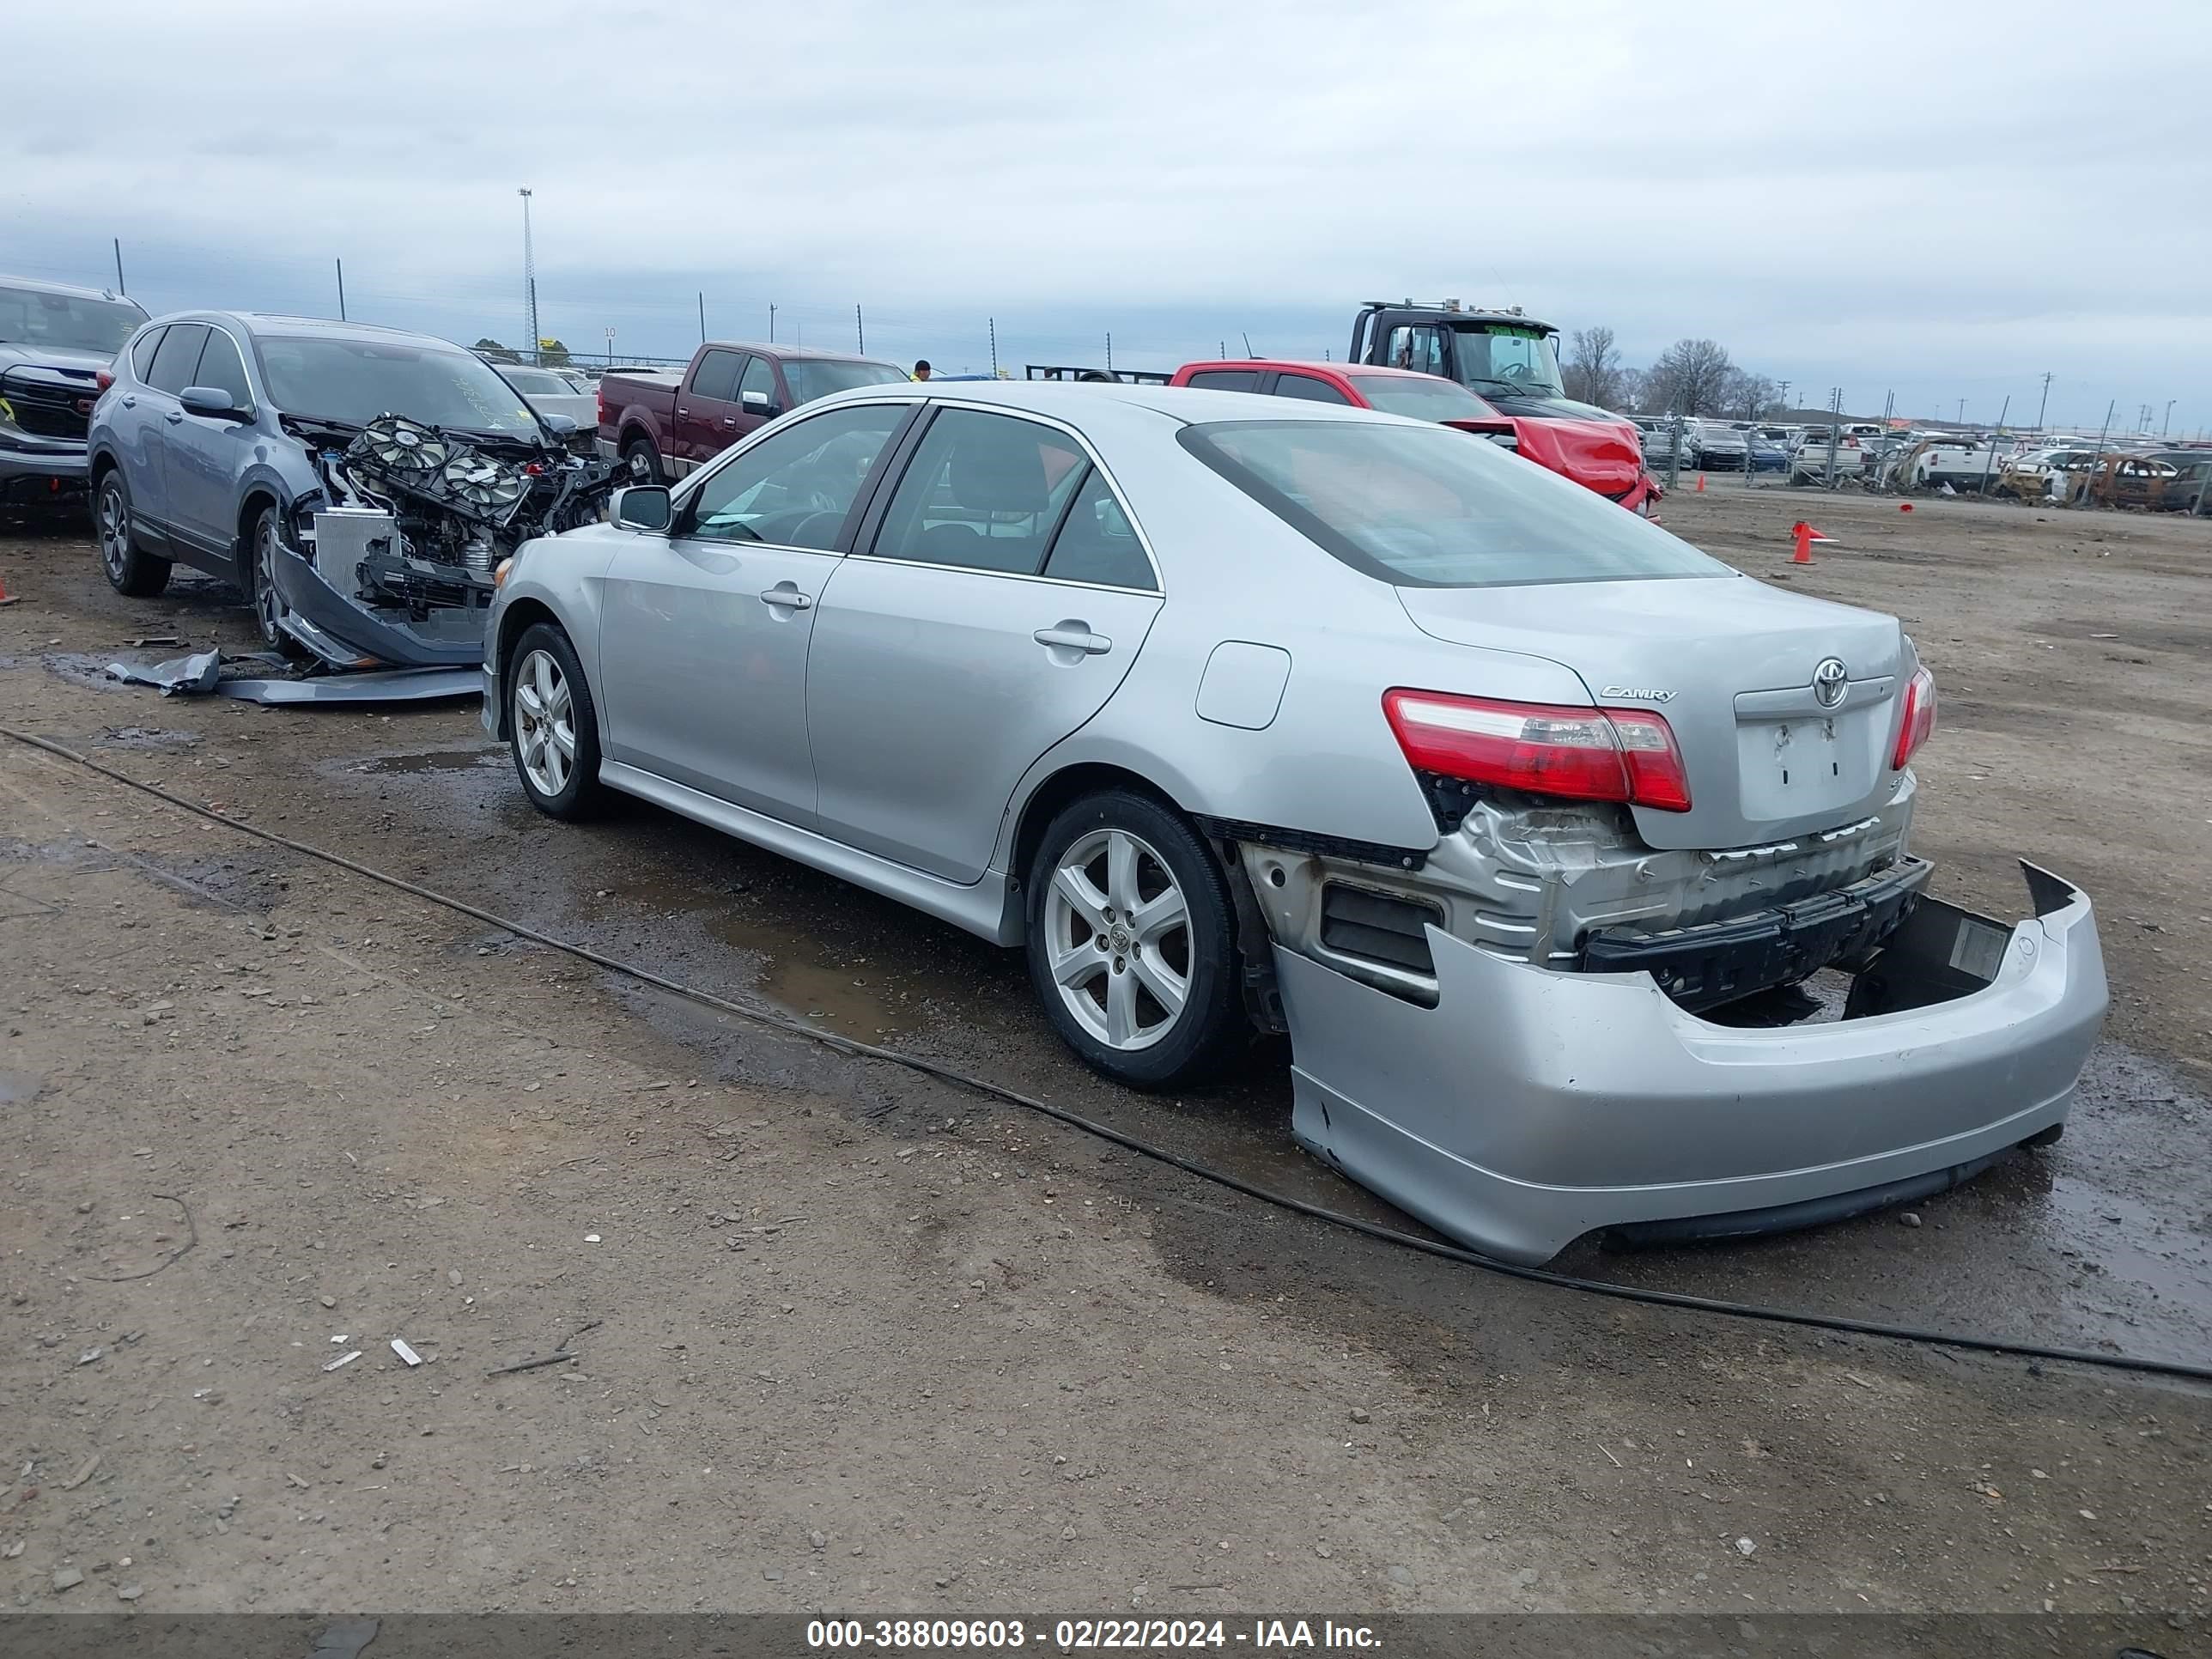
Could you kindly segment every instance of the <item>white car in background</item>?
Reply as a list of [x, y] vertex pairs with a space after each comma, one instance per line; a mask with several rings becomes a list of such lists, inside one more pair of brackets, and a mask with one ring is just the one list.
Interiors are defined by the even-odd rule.
[[579, 429], [596, 433], [599, 419], [597, 394], [583, 377], [555, 368], [499, 363], [494, 367], [540, 417], [560, 415], [574, 421]]

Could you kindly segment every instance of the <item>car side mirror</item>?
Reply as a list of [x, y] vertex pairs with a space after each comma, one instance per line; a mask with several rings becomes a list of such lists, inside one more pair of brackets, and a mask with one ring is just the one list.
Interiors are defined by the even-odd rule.
[[741, 401], [747, 412], [757, 414], [772, 418], [782, 412], [769, 394], [759, 392], [742, 392]]
[[554, 435], [564, 439], [572, 435], [580, 429], [580, 423], [572, 416], [559, 413], [550, 413], [540, 416], [541, 421]]
[[671, 491], [662, 485], [631, 485], [614, 490], [609, 507], [613, 523], [624, 527], [649, 532], [667, 532], [673, 520]]
[[251, 418], [251, 410], [240, 408], [231, 392], [222, 388], [205, 386], [187, 386], [179, 393], [179, 401], [185, 412], [209, 417], [243, 420]]

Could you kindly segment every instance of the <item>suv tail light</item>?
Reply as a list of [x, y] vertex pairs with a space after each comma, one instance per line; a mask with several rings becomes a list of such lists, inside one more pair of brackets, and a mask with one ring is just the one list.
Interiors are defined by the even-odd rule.
[[111, 368], [104, 367], [95, 371], [95, 385], [98, 392], [104, 392], [114, 384], [115, 377]]
[[598, 422], [604, 427], [608, 419], [608, 407], [603, 384], [595, 386], [597, 416]]
[[1917, 667], [1905, 690], [1897, 742], [1892, 762], [1892, 770], [1902, 770], [1936, 729], [1937, 698], [1933, 676], [1925, 666]]
[[1622, 802], [1678, 812], [1692, 805], [1684, 763], [1670, 727], [1659, 714], [1646, 711], [1521, 703], [1395, 688], [1383, 696], [1385, 714], [1408, 762], [1419, 769], [1552, 797]]

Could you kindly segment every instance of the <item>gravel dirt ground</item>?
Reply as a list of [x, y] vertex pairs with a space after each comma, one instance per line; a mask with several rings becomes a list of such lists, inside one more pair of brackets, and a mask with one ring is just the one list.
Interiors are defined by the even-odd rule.
[[[2121, 1613], [2172, 1656], [2212, 1576], [2207, 1393], [2189, 1385], [1647, 1310], [1499, 1279], [1295, 1218], [974, 1094], [701, 1009], [0, 740], [0, 1596], [22, 1608], [1212, 1612], [1234, 1609], [2049, 1610]], [[1942, 684], [1942, 729], [1924, 757], [1920, 839], [1943, 894], [2009, 919], [2024, 905], [2015, 854], [2065, 872], [2097, 899], [2115, 994], [2111, 1022], [2067, 1139], [1914, 1211], [1755, 1244], [1621, 1256], [1581, 1245], [1561, 1265], [1627, 1282], [2203, 1361], [2212, 1298], [2212, 750], [2203, 717], [2212, 526], [2124, 515], [1822, 497], [1727, 483], [1669, 499], [1669, 525], [1752, 574], [1903, 614]], [[1410, 1225], [1293, 1151], [1279, 1048], [1206, 1095], [1146, 1100], [1100, 1085], [1053, 1042], [1013, 957], [641, 805], [580, 830], [536, 817], [467, 705], [392, 713], [269, 710], [113, 686], [99, 667], [146, 634], [247, 647], [228, 590], [183, 575], [161, 601], [120, 599], [102, 581], [79, 514], [0, 514], [0, 718], [189, 797], [711, 990], [969, 1068], [1307, 1198]], [[1793, 568], [1787, 526], [1803, 516], [1841, 540]]]

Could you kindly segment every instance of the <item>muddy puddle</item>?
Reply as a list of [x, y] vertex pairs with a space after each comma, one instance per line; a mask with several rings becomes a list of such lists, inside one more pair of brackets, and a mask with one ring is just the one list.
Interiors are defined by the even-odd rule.
[[377, 756], [366, 760], [345, 763], [342, 769], [351, 773], [371, 775], [411, 775], [501, 768], [507, 762], [507, 750], [495, 745], [480, 748], [428, 750]]

